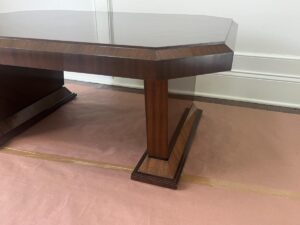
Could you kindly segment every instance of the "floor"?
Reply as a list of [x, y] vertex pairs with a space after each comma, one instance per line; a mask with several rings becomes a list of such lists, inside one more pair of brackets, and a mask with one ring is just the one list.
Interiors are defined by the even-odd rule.
[[145, 150], [146, 146], [143, 94], [113, 90], [99, 86], [69, 83], [68, 88], [78, 93], [78, 98], [64, 106], [13, 140], [0, 150], [0, 205], [0, 225], [87, 225], [101, 224], [144, 225], [200, 225], [300, 225], [300, 114], [277, 112], [230, 105], [200, 102], [196, 102], [197, 107], [203, 109], [204, 113], [200, 123], [185, 167], [183, 176], [177, 191], [166, 189], [129, 180], [131, 171]]

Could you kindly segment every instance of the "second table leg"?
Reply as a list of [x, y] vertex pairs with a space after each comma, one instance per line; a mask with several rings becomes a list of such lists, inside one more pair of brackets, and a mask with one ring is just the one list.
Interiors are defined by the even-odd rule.
[[64, 76], [63, 71], [56, 71], [40, 69], [6, 66], [0, 65], [0, 145], [4, 144], [12, 138], [20, 133], [55, 110], [60, 106], [73, 99], [76, 95], [68, 90], [64, 85]]
[[132, 179], [153, 184], [176, 189], [188, 152], [190, 145], [202, 112], [193, 105], [193, 99], [189, 96], [184, 96], [178, 93], [193, 92], [195, 84], [195, 77], [171, 80], [144, 80], [145, 90], [145, 102], [146, 116], [147, 138], [147, 150], [139, 162], [132, 174]]

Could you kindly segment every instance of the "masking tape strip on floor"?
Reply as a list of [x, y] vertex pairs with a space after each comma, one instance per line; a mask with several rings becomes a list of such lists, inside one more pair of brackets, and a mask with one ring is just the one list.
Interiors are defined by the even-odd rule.
[[[199, 185], [203, 185], [218, 188], [247, 192], [283, 197], [295, 199], [300, 199], [300, 192], [297, 192], [285, 190], [281, 190], [258, 185], [243, 184], [241, 183], [210, 178], [194, 175], [183, 174], [181, 178], [181, 182], [190, 183]], [[3, 147], [5, 148], [0, 148], [2, 154], [3, 153], [20, 156], [40, 159], [44, 160], [51, 161], [66, 163], [88, 166], [118, 171], [131, 172], [133, 171], [133, 167], [114, 164], [107, 163], [96, 161], [58, 155], [24, 150], [7, 147]]]

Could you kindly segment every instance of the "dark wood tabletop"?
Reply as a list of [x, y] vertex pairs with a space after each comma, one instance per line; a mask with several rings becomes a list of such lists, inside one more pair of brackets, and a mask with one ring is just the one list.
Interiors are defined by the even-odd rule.
[[[189, 15], [126, 13], [120, 13], [68, 11], [26, 11], [0, 14], [0, 64], [15, 65], [27, 67], [90, 73], [106, 75], [144, 79], [159, 78], [163, 79], [197, 75], [230, 70], [232, 62], [237, 25], [230, 19], [197, 15]], [[7, 56], [14, 55], [14, 59]], [[174, 68], [167, 72], [167, 68]], [[82, 62], [78, 67], [78, 61]]]

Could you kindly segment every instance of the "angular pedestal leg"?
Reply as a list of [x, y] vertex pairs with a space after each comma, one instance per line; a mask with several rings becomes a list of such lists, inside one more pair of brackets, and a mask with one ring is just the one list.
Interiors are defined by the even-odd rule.
[[56, 71], [37, 69], [7, 66], [0, 66], [0, 145], [2, 145], [10, 139], [46, 116], [60, 106], [74, 98], [77, 94], [72, 93], [64, 87], [64, 77], [62, 71]]
[[147, 132], [147, 150], [137, 165], [132, 174], [132, 179], [165, 187], [176, 189], [185, 161], [187, 157], [191, 142], [201, 116], [202, 112], [193, 105], [193, 99], [177, 94], [184, 92], [189, 94], [193, 94], [195, 85], [195, 77], [185, 78], [173, 80], [145, 80], [145, 93]]

